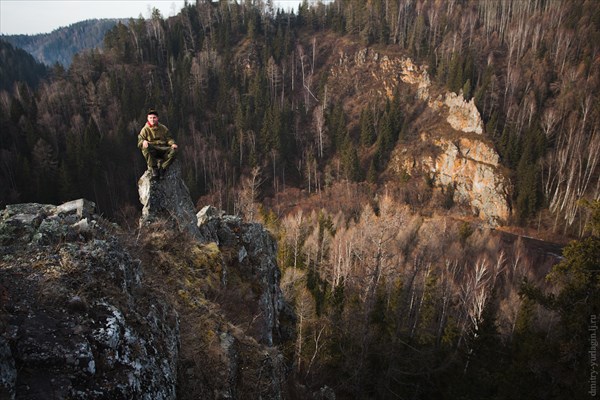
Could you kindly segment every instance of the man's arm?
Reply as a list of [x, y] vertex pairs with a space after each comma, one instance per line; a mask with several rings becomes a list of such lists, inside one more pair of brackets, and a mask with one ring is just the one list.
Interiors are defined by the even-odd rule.
[[146, 148], [148, 147], [147, 134], [146, 136], [145, 128], [142, 128], [142, 129], [138, 135], [138, 140], [137, 145], [139, 149]]
[[173, 148], [175, 149], [178, 147], [176, 143], [172, 137], [171, 137], [169, 129], [165, 126], [163, 124], [165, 132], [165, 137], [167, 140], [167, 144]]

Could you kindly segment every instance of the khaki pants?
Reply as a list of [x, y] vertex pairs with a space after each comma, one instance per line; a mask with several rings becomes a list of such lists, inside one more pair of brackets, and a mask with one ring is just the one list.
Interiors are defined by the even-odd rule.
[[147, 163], [149, 169], [157, 167], [159, 162], [160, 162], [162, 168], [165, 169], [171, 164], [175, 157], [177, 151], [168, 145], [155, 145], [149, 144], [147, 149], [142, 148], [142, 153]]

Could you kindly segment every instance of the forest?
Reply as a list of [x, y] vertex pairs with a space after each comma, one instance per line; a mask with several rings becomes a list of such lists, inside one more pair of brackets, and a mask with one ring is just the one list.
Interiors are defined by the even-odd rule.
[[[326, 4], [304, 2], [292, 13], [274, 9], [271, 1], [206, 1], [188, 2], [178, 15], [165, 20], [156, 9], [151, 18], [121, 22], [105, 34], [103, 48], [75, 55], [68, 69], [56, 63], [39, 80], [18, 78], [0, 91], [0, 205], [23, 202], [58, 203], [81, 197], [95, 201], [99, 211], [134, 232], [140, 212], [136, 182], [146, 168], [135, 141], [149, 108], [155, 108], [178, 142], [185, 182], [198, 208], [208, 204], [266, 225], [278, 240], [282, 290], [294, 305], [298, 320], [295, 345], [286, 351], [298, 380], [311, 387], [331, 386], [339, 398], [438, 398], [459, 399], [542, 398], [588, 398], [590, 389], [590, 318], [598, 313], [600, 161], [600, 8], [595, 0], [447, 0], [336, 0]], [[367, 98], [331, 89], [331, 61], [338, 55], [337, 43], [410, 58], [427, 69], [434, 86], [474, 100], [484, 122], [486, 135], [498, 152], [504, 173], [510, 178], [512, 215], [505, 226], [564, 245], [564, 258], [539, 255], [525, 239], [503, 233], [468, 217], [453, 200], [451, 190], [443, 192], [423, 176], [393, 177], [388, 166], [395, 150], [414, 148], [423, 112], [413, 90], [399, 85], [391, 95]]]
[[[0, 40], [10, 43], [14, 46], [24, 50], [33, 55], [38, 62], [51, 66], [57, 63], [66, 68], [70, 66], [73, 56], [88, 49], [99, 47], [102, 43], [106, 32], [115, 26], [119, 20], [117, 19], [95, 19], [78, 22], [65, 27], [56, 29], [52, 32], [32, 35], [0, 35]], [[13, 83], [14, 80], [7, 80]]]

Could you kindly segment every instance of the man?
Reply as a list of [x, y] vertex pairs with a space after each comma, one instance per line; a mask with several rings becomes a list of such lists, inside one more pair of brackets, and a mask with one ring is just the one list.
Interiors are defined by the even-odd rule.
[[152, 179], [155, 180], [163, 176], [165, 170], [172, 162], [176, 154], [177, 145], [170, 135], [168, 128], [158, 122], [158, 115], [157, 111], [152, 109], [147, 114], [147, 122], [141, 130], [138, 136], [138, 145], [148, 165], [148, 169], [152, 171]]

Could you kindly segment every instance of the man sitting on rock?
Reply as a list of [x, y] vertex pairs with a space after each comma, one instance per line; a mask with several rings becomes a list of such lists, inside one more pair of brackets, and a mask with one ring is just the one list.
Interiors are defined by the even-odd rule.
[[164, 125], [158, 122], [158, 114], [156, 110], [150, 109], [147, 115], [147, 122], [141, 130], [138, 136], [138, 145], [148, 165], [148, 169], [152, 171], [152, 179], [155, 180], [163, 176], [166, 169], [172, 162], [176, 154], [177, 145], [170, 135], [168, 128]]

